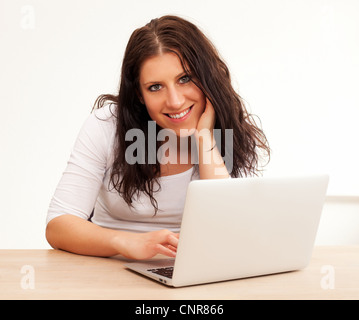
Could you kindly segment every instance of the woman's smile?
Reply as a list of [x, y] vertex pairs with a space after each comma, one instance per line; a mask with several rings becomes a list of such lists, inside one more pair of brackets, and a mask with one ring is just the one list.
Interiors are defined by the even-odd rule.
[[172, 121], [176, 122], [180, 122], [185, 120], [189, 117], [193, 106], [190, 107], [179, 113], [176, 113], [166, 114]]

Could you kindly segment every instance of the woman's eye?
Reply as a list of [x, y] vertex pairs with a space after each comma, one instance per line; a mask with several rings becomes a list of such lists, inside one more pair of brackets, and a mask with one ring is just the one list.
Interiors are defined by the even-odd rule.
[[181, 84], [188, 83], [191, 79], [192, 78], [188, 75], [181, 77], [179, 81]]
[[155, 92], [156, 91], [157, 91], [161, 89], [161, 85], [159, 84], [154, 84], [156, 85], [152, 85], [149, 87], [149, 91]]

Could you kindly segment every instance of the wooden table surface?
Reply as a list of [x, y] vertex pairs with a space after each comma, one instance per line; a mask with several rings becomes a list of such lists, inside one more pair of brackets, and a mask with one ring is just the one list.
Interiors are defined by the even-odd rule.
[[177, 288], [167, 287], [155, 281], [146, 278], [128, 270], [123, 265], [127, 260], [120, 257], [108, 258], [91, 257], [78, 255], [56, 250], [0, 250], [0, 299], [78, 299], [165, 300], [183, 300], [202, 299], [206, 300], [263, 299], [359, 299], [359, 246], [324, 246], [314, 248], [312, 259], [308, 267], [303, 270], [264, 276], [187, 287]]

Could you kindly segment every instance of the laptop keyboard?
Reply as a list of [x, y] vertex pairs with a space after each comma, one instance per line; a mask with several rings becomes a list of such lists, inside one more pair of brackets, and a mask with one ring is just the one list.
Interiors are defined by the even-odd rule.
[[174, 267], [173, 266], [171, 267], [166, 267], [151, 269], [146, 270], [152, 272], [158, 274], [165, 277], [170, 278], [172, 278], [173, 272]]

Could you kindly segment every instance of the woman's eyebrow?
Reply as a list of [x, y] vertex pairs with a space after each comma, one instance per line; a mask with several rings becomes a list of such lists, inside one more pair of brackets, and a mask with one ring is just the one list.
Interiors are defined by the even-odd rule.
[[145, 86], [152, 84], [156, 84], [160, 82], [161, 81], [150, 81], [142, 84]]

